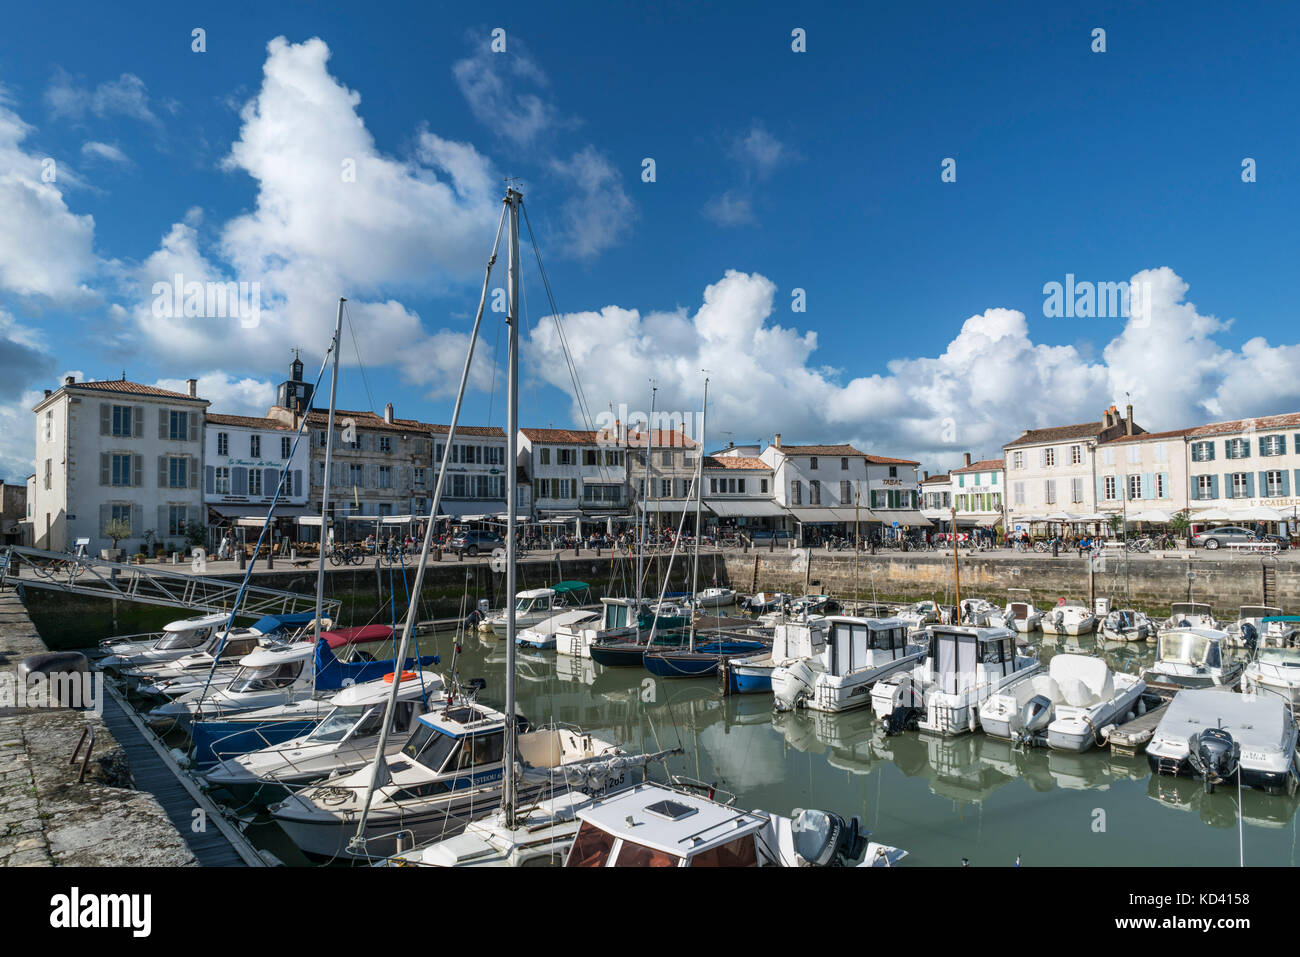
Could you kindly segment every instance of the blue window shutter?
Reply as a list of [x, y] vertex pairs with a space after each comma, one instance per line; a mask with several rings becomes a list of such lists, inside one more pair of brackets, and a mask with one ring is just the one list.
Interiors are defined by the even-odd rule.
[[[1252, 498], [1255, 494], [1255, 489], [1254, 474], [1250, 472], [1245, 472], [1246, 486], [1246, 498]], [[1263, 474], [1261, 472], [1261, 486], [1264, 485]]]
[[274, 496], [278, 479], [277, 470], [271, 468], [263, 469], [263, 496]]
[[1290, 493], [1289, 473], [1285, 470], [1280, 470], [1281, 490], [1281, 495], [1284, 497], [1288, 497]]
[[965, 475], [959, 475], [959, 487], [964, 487], [964, 483]]
[[215, 466], [205, 466], [205, 493], [210, 494], [215, 494]]
[[293, 470], [293, 495], [298, 496], [302, 495], [301, 490], [302, 470]]
[[1259, 436], [1258, 441], [1259, 455], [1264, 457], [1267, 453], [1266, 440], [1266, 436]]
[[1154, 479], [1152, 473], [1143, 473], [1141, 476], [1141, 496], [1145, 501], [1154, 497]]
[[1219, 475], [1211, 475], [1211, 499], [1217, 499], [1220, 497], [1219, 488]]
[[1167, 472], [1161, 473], [1162, 477], [1162, 493], [1161, 498], [1167, 499], [1171, 497], [1171, 474]]
[[1096, 481], [1096, 501], [1099, 502], [1104, 499], [1104, 477], [1098, 475]]
[[248, 469], [245, 467], [233, 467], [231, 471], [231, 493], [235, 495], [248, 495]]
[[1207, 442], [1209, 455], [1208, 460], [1212, 461], [1215, 459], [1216, 451], [1215, 443], [1212, 441], [1208, 443]]

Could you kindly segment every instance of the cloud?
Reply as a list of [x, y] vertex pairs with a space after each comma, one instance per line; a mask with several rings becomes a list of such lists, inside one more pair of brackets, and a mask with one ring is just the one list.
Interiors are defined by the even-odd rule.
[[33, 129], [11, 109], [5, 91], [0, 87], [0, 289], [26, 296], [46, 296], [53, 300], [80, 301], [91, 296], [85, 282], [99, 267], [93, 251], [94, 221], [90, 215], [74, 215], [66, 205], [60, 186], [77, 184], [76, 176], [49, 157], [25, 151], [21, 145]]
[[[199, 367], [216, 355], [238, 354], [252, 372], [281, 368], [290, 347], [302, 347], [308, 356], [322, 352], [332, 333], [338, 296], [348, 297], [347, 312], [368, 365], [396, 364], [406, 380], [443, 390], [442, 366], [414, 360], [449, 342], [443, 333], [430, 340], [417, 314], [391, 296], [396, 292], [442, 293], [480, 275], [500, 212], [499, 179], [488, 160], [473, 147], [424, 132], [416, 137], [412, 156], [403, 159], [381, 153], [358, 113], [361, 97], [328, 73], [329, 48], [319, 38], [293, 45], [280, 36], [268, 44], [261, 88], [241, 110], [241, 129], [222, 167], [253, 179], [257, 194], [249, 212], [211, 226], [197, 210], [165, 231], [157, 249], [133, 272], [133, 318], [150, 349], [164, 361]], [[178, 272], [188, 282], [258, 283], [260, 307], [255, 325], [228, 318], [178, 318], [154, 315], [153, 284], [170, 283]], [[351, 336], [345, 333], [343, 361], [356, 361]]]
[[525, 85], [544, 90], [548, 85], [548, 78], [522, 50], [518, 39], [508, 37], [507, 50], [499, 53], [491, 50], [490, 41], [473, 36], [474, 53], [455, 63], [452, 72], [458, 87], [475, 118], [502, 138], [517, 145], [528, 145], [559, 123], [557, 110], [549, 98], [533, 90], [520, 89]]
[[[213, 371], [197, 376], [197, 396], [210, 401], [209, 412], [234, 415], [263, 416], [276, 399], [274, 383], [269, 380], [261, 380], [251, 377], [237, 378], [222, 371]], [[183, 393], [187, 392], [188, 384], [185, 380], [164, 378], [153, 383], [155, 387]]]
[[722, 227], [754, 225], [758, 222], [754, 202], [757, 184], [768, 180], [776, 170], [799, 160], [797, 152], [779, 140], [759, 124], [754, 124], [745, 133], [734, 137], [728, 149], [728, 154], [739, 162], [739, 186], [707, 199], [701, 212], [705, 218]]
[[158, 119], [150, 107], [146, 85], [137, 75], [124, 73], [116, 80], [103, 82], [92, 89], [79, 85], [74, 77], [60, 69], [45, 92], [45, 102], [55, 118], [66, 117], [77, 120], [89, 113], [101, 118], [124, 116], [157, 125]]
[[755, 125], [743, 136], [738, 138], [733, 145], [732, 154], [748, 166], [758, 179], [765, 179], [781, 166], [794, 161], [797, 157], [796, 153], [769, 133], [761, 125]]
[[123, 151], [113, 145], [95, 141], [88, 141], [82, 145], [81, 151], [84, 156], [106, 160], [117, 164], [130, 165], [132, 161]]
[[[757, 439], [756, 430], [780, 431], [793, 441], [853, 442], [865, 451], [917, 459], [929, 465], [957, 465], [962, 451], [993, 457], [1024, 429], [1100, 420], [1102, 409], [1131, 392], [1137, 423], [1154, 432], [1217, 419], [1257, 416], [1293, 410], [1300, 401], [1300, 345], [1272, 345], [1256, 337], [1234, 352], [1212, 339], [1228, 325], [1184, 300], [1188, 285], [1167, 267], [1139, 272], [1130, 282], [1148, 284], [1149, 298], [1102, 351], [1101, 361], [1090, 360], [1075, 347], [1035, 343], [1025, 314], [996, 306], [969, 317], [939, 354], [890, 360], [884, 373], [848, 379], [817, 361], [818, 336], [774, 323], [776, 285], [764, 276], [731, 270], [705, 289], [698, 308], [646, 313], [615, 305], [562, 317], [591, 409], [626, 403], [630, 410], [646, 410], [649, 378], [657, 379], [660, 410], [698, 412], [705, 368], [710, 370], [710, 433]], [[536, 326], [524, 351], [530, 374], [571, 394], [555, 323], [549, 316]], [[582, 421], [575, 403], [572, 420]]]
[[559, 237], [561, 251], [580, 259], [591, 258], [620, 241], [630, 230], [636, 215], [635, 206], [624, 190], [617, 171], [611, 162], [589, 145], [566, 161], [552, 161], [551, 168], [556, 175], [575, 190], [560, 206], [559, 217], [562, 224]]
[[704, 216], [719, 225], [728, 227], [733, 226], [755, 224], [757, 220], [753, 208], [751, 196], [747, 194], [739, 194], [730, 190], [708, 200], [703, 209]]

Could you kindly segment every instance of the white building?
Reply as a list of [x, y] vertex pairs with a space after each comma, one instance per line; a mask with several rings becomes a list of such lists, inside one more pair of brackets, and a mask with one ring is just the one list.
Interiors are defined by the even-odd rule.
[[1001, 458], [971, 462], [971, 454], [965, 453], [965, 465], [950, 472], [949, 490], [952, 503], [956, 511], [956, 522], [958, 527], [989, 528], [1004, 524], [1005, 465]]
[[1267, 516], [1274, 512], [1294, 531], [1300, 518], [1300, 412], [1251, 419], [1214, 423], [1189, 429], [1184, 434], [1187, 484], [1181, 506], [1190, 509], [1195, 528], [1222, 523], [1217, 521], [1195, 522], [1197, 513], [1212, 509], [1225, 511], [1233, 522], [1250, 526], [1259, 521], [1272, 528], [1278, 520]]
[[703, 503], [709, 524], [726, 528], [735, 528], [748, 532], [758, 529], [772, 529], [783, 527], [789, 513], [776, 501], [774, 471], [761, 457], [736, 454], [732, 447], [712, 456], [705, 456], [703, 463]]
[[1095, 493], [1099, 512], [1108, 516], [1117, 512], [1131, 516], [1145, 512], [1157, 511], [1169, 514], [1186, 508], [1188, 495], [1186, 441], [1188, 429], [1167, 432], [1124, 434], [1098, 446], [1096, 452], [1096, 482]]
[[625, 515], [628, 506], [627, 453], [614, 432], [545, 428], [520, 428], [518, 435], [519, 464], [530, 477], [533, 491], [534, 517], [539, 519], [604, 518]]
[[933, 475], [925, 473], [919, 484], [921, 508], [922, 515], [936, 527], [945, 528], [951, 521], [952, 497], [950, 472]]
[[281, 472], [287, 470], [288, 479], [276, 505], [276, 516], [288, 518], [306, 514], [310, 490], [309, 464], [311, 433], [307, 432], [295, 445], [296, 429], [279, 419], [228, 415], [210, 412], [207, 416], [204, 438], [204, 501], [216, 518], [255, 523], [265, 518], [279, 486]]
[[201, 482], [203, 420], [208, 401], [196, 397], [196, 380], [188, 379], [188, 395], [125, 380], [77, 382], [70, 375], [59, 389], [47, 392], [34, 408], [36, 431], [36, 467], [32, 515], [36, 547], [59, 551], [70, 548], [78, 537], [89, 538], [91, 555], [113, 544], [102, 532], [110, 520], [120, 519], [129, 525], [129, 535], [118, 544], [129, 553], [144, 545], [147, 531], [157, 543], [181, 545], [187, 524], [205, 524]]

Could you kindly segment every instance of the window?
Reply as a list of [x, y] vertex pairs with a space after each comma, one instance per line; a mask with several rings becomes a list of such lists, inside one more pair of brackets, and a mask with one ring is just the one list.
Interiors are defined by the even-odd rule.
[[132, 456], [128, 454], [112, 454], [110, 458], [111, 468], [111, 486], [132, 486]]
[[114, 504], [109, 506], [109, 518], [113, 521], [120, 521], [126, 523], [129, 528], [131, 525], [131, 506], [128, 504]]
[[1285, 436], [1281, 435], [1273, 435], [1260, 438], [1260, 452], [1261, 456], [1275, 456], [1285, 454]]
[[1127, 463], [1136, 465], [1141, 463], [1141, 448], [1135, 444], [1129, 444], [1126, 450]]
[[349, 483], [357, 487], [363, 487], [366, 485], [365, 478], [365, 467], [360, 464], [351, 464], [349, 467]]
[[46, 410], [44, 417], [44, 436], [46, 443], [54, 442], [54, 422], [52, 410]]
[[1082, 446], [1078, 445], [1072, 445], [1070, 448], [1070, 456], [1071, 464], [1076, 465], [1081, 464], [1083, 459], [1082, 454]]
[[425, 483], [426, 468], [421, 467], [415, 467], [413, 471], [413, 484], [418, 487], [423, 487]]
[[1107, 465], [1115, 465], [1114, 452], [1114, 448], [1107, 448], [1102, 451], [1102, 464]]
[[1024, 469], [1024, 455], [1022, 451], [1013, 452], [1013, 469]]
[[576, 450], [572, 449], [556, 449], [556, 460], [558, 465], [563, 466], [575, 466], [577, 461]]
[[1046, 504], [1056, 504], [1056, 484], [1055, 480], [1046, 480], [1044, 487], [1044, 500]]
[[1250, 497], [1249, 480], [1249, 473], [1232, 473], [1231, 478], [1231, 498], [1245, 498]]
[[1250, 449], [1248, 441], [1242, 438], [1236, 438], [1225, 441], [1225, 458], [1230, 459], [1235, 459], [1248, 458], [1250, 454]]
[[661, 465], [665, 467], [672, 467], [673, 463], [673, 453], [670, 451], [665, 451], [661, 453]]
[[1116, 476], [1106, 476], [1103, 480], [1103, 497], [1107, 500], [1117, 500]]
[[768, 479], [760, 479], [760, 490], [763, 495], [768, 493]]
[[392, 453], [392, 440], [390, 436], [379, 436], [379, 451], [383, 453]]
[[382, 489], [390, 489], [392, 486], [392, 466], [378, 466], [378, 487]]
[[591, 449], [583, 449], [583, 466], [596, 466], [599, 464], [597, 458], [597, 450]]
[[44, 462], [44, 489], [49, 490], [52, 488], [52, 459], [47, 458]]
[[484, 447], [485, 457], [485, 463], [491, 465], [500, 465], [504, 463], [505, 452], [504, 448], [493, 446]]
[[1136, 500], [1142, 498], [1141, 489], [1141, 475], [1137, 474], [1129, 474], [1126, 481], [1127, 487], [1127, 496], [1128, 500]]
[[1214, 442], [1203, 441], [1201, 442], [1195, 442], [1191, 444], [1191, 457], [1192, 461], [1203, 462], [1214, 460]]
[[551, 452], [550, 448], [542, 447], [539, 451], [539, 465], [550, 465], [551, 458], [550, 453]]
[[1213, 476], [1207, 475], [1203, 475], [1196, 478], [1196, 499], [1208, 500], [1216, 497], [1213, 486]]
[[187, 511], [186, 506], [182, 505], [172, 505], [168, 507], [168, 527], [167, 534], [170, 536], [176, 536], [183, 535], [185, 530]]
[[841, 457], [841, 470], [848, 470], [849, 466], [848, 464], [849, 460], [848, 457]]
[[229, 435], [225, 432], [219, 432], [217, 435], [217, 456], [227, 457], [229, 454]]
[[328, 432], [325, 430], [321, 430], [317, 432], [317, 444], [319, 448], [325, 448], [328, 443]]
[[1013, 500], [1014, 504], [1019, 505], [1025, 504], [1025, 482], [1015, 482], [1013, 485]]
[[187, 441], [189, 437], [188, 426], [188, 413], [184, 411], [177, 411], [171, 410], [166, 413], [168, 417], [168, 439], [175, 441]]
[[889, 466], [888, 471], [889, 477], [893, 478], [897, 477], [898, 473], [897, 466]]
[[249, 438], [250, 457], [254, 459], [260, 459], [261, 455], [261, 435], [252, 434]]
[[810, 459], [810, 470], [818, 470], [818, 457], [813, 455]]
[[853, 500], [852, 491], [852, 485], [850, 481], [843, 479], [840, 483], [840, 504], [851, 504]]
[[121, 437], [130, 437], [134, 434], [133, 429], [133, 407], [114, 405], [111, 412], [111, 435]]
[[1283, 472], [1276, 470], [1270, 470], [1265, 473], [1265, 482], [1264, 497], [1278, 497], [1288, 494], [1283, 482]]
[[660, 498], [672, 498], [672, 479], [660, 479]]
[[248, 483], [250, 496], [261, 496], [263, 493], [263, 471], [258, 468], [248, 469]]
[[1168, 497], [1167, 482], [1167, 477], [1166, 473], [1157, 473], [1155, 476], [1155, 489], [1157, 498], [1164, 498]]
[[292, 451], [292, 441], [290, 437], [286, 436], [281, 437], [281, 458], [287, 460], [291, 457]]
[[821, 488], [820, 481], [816, 480], [809, 481], [809, 505], [818, 506], [821, 504]]
[[796, 479], [791, 482], [790, 495], [790, 501], [792, 505], [802, 505], [802, 483]]
[[229, 467], [216, 467], [214, 476], [215, 482], [214, 491], [218, 494], [230, 494], [231, 486], [231, 471]]

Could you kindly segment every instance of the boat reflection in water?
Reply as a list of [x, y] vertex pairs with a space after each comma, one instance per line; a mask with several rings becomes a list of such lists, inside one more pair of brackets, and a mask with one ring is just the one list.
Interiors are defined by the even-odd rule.
[[[1238, 826], [1236, 787], [1224, 787], [1213, 793], [1207, 793], [1201, 781], [1191, 778], [1152, 774], [1148, 779], [1147, 796], [1166, 807], [1197, 814], [1206, 825], [1219, 828], [1234, 828]], [[1273, 794], [1244, 787], [1241, 793], [1242, 822], [1247, 825], [1277, 829], [1291, 826], [1300, 803], [1300, 795]]]

